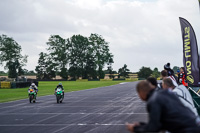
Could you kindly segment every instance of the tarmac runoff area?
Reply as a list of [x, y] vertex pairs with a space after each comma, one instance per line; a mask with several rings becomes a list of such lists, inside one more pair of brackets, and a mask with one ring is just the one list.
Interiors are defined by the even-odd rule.
[[147, 122], [147, 116], [145, 103], [141, 101], [137, 95], [135, 88], [137, 82], [132, 82], [128, 83], [124, 83], [116, 85], [80, 91], [65, 93], [65, 98], [62, 104], [56, 104], [56, 99], [54, 95], [38, 97], [36, 103], [29, 103], [28, 98], [27, 99], [4, 103], [0, 103], [0, 133], [129, 133], [126, 129], [125, 123], [128, 122], [140, 121]]

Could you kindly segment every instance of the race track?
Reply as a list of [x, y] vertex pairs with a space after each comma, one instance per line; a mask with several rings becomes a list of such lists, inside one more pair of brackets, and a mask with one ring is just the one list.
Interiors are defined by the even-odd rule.
[[28, 99], [20, 100], [12, 102], [4, 103], [0, 103], [0, 133], [128, 133], [125, 126], [125, 122], [142, 121], [147, 122], [147, 115], [145, 105], [145, 103], [140, 100], [137, 95], [135, 88], [137, 82], [133, 82], [129, 83], [125, 83], [111, 86], [92, 89], [80, 91], [75, 92], [65, 93], [65, 98], [63, 103], [59, 104], [56, 103], [56, 99], [54, 95], [38, 97], [36, 103], [29, 103]]

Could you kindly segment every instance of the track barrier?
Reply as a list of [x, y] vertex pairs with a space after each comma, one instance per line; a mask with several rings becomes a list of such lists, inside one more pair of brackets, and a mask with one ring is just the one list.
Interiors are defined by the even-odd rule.
[[[25, 88], [30, 86], [32, 82], [0, 82], [0, 88], [4, 89], [15, 88]], [[37, 85], [35, 86], [38, 86], [38, 82], [36, 81], [33, 82]]]
[[193, 99], [193, 101], [198, 113], [200, 116], [200, 95], [194, 91], [195, 90], [191, 87], [189, 87], [189, 92], [190, 92]]
[[11, 83], [9, 82], [1, 82], [0, 85], [1, 83], [1, 88], [7, 88], [5, 89], [11, 88]]

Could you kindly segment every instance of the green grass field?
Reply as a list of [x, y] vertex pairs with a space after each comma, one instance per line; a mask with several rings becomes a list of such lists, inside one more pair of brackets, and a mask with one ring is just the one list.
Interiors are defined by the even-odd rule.
[[[81, 82], [73, 81], [65, 81], [61, 83], [63, 84], [65, 91], [65, 93], [68, 92], [81, 90], [94, 88], [107, 86], [114, 85], [118, 84], [122, 82], [128, 82], [126, 81], [93, 81], [87, 82], [79, 81]], [[28, 91], [27, 93], [28, 88], [18, 88], [14, 89], [0, 89], [0, 103], [5, 102], [28, 98]], [[39, 85], [38, 90], [39, 88], [38, 96], [53, 95], [54, 93], [54, 91], [59, 82], [55, 81], [50, 81], [46, 82], [42, 81], [43, 82], [39, 82]]]

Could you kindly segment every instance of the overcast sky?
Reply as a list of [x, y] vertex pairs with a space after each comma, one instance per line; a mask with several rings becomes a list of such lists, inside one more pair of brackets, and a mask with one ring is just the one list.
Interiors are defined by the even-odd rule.
[[[76, 34], [80, 34], [84, 36], [88, 36], [92, 33], [96, 33], [103, 36], [109, 43], [110, 49], [114, 56], [114, 62], [113, 67], [116, 71], [125, 64], [127, 64], [129, 69], [134, 72], [138, 71], [143, 66], [154, 68], [157, 67], [161, 70], [163, 69], [163, 65], [170, 61], [172, 66], [182, 66], [183, 62], [181, 30], [180, 26], [179, 17], [182, 17], [188, 20], [192, 25], [196, 33], [198, 43], [200, 40], [200, 17], [198, 0], [1, 0], [0, 7], [0, 34], [5, 34], [18, 42], [22, 47], [22, 54], [28, 55], [28, 62], [25, 68], [29, 70], [34, 70], [38, 60], [40, 52], [45, 52], [47, 47], [46, 43], [51, 35], [59, 35], [64, 38], [68, 38]], [[4, 70], [1, 66], [0, 70]]]

